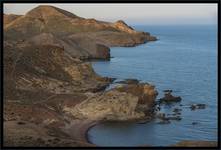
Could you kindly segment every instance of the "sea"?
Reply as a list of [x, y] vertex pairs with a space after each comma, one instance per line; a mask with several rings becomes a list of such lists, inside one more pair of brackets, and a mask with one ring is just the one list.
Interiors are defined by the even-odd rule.
[[[133, 26], [136, 30], [148, 32], [157, 37], [157, 41], [145, 43], [135, 47], [115, 47], [111, 48], [111, 55], [112, 57], [110, 61], [96, 61], [92, 62], [93, 68], [99, 75], [116, 78], [120, 80], [131, 78], [135, 79], [155, 85], [159, 94], [157, 99], [163, 97], [163, 91], [169, 89], [173, 90], [173, 95], [177, 96], [181, 96], [182, 100], [179, 104], [163, 105], [160, 111], [169, 115], [174, 108], [182, 109], [181, 114], [182, 120], [178, 121], [174, 120], [167, 124], [160, 124], [156, 119], [147, 123], [141, 124], [134, 122], [127, 123], [109, 122], [99, 124], [91, 128], [88, 132], [88, 138], [90, 142], [100, 146], [139, 146], [143, 145], [162, 146], [167, 146], [183, 140], [194, 140], [217, 141], [218, 132], [217, 117], [218, 102], [217, 83], [218, 72], [217, 71], [218, 66], [217, 27], [216, 25], [137, 25]], [[190, 105], [199, 103], [207, 105], [205, 109], [190, 110]]]

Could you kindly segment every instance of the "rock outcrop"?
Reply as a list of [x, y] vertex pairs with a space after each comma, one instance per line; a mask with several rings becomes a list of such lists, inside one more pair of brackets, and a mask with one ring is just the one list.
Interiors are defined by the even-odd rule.
[[136, 112], [136, 109], [138, 101], [138, 97], [133, 96], [133, 95], [120, 92], [116, 91], [110, 91], [100, 95], [96, 95], [78, 104], [75, 107], [71, 108], [69, 107], [64, 109], [65, 112], [70, 114], [79, 119], [83, 119], [102, 120], [109, 120], [120, 121], [124, 120], [125, 121], [134, 119], [138, 119], [145, 116], [143, 115], [145, 114]]
[[139, 84], [132, 87], [130, 85], [126, 85], [122, 87], [116, 88], [101, 94], [94, 95], [90, 97], [86, 100], [72, 108], [64, 108], [64, 111], [70, 114], [79, 119], [105, 120], [120, 121], [134, 120], [139, 119], [143, 119], [146, 115], [150, 116], [152, 111], [153, 105], [155, 101], [157, 94], [156, 90], [151, 86], [147, 84]]
[[116, 22], [115, 22], [113, 26], [119, 30], [129, 33], [133, 33], [131, 34], [136, 33], [137, 33], [133, 28], [127, 25], [124, 21], [120, 20]]
[[165, 97], [160, 98], [159, 101], [161, 103], [167, 103], [167, 104], [175, 102], [179, 102], [183, 99], [179, 96], [173, 96], [171, 93], [173, 92], [169, 90], [170, 91], [165, 91], [164, 96]]
[[159, 93], [155, 90], [155, 86], [145, 83], [140, 83], [138, 84], [129, 84], [124, 86], [120, 86], [116, 87], [116, 91], [117, 90], [121, 92], [131, 93], [133, 95], [138, 97], [138, 104], [140, 104], [142, 106], [146, 106], [146, 108], [144, 109], [152, 111], [153, 105], [155, 104], [155, 100], [158, 94]]

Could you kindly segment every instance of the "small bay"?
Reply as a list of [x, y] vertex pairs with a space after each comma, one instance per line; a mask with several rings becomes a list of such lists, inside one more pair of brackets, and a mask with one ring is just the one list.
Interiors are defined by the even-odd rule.
[[[100, 61], [92, 62], [94, 70], [100, 75], [120, 79], [135, 78], [155, 85], [159, 93], [158, 98], [163, 97], [163, 90], [169, 89], [173, 89], [173, 94], [182, 97], [181, 103], [174, 106], [163, 106], [161, 112], [170, 113], [174, 110], [170, 107], [177, 107], [182, 109], [181, 115], [182, 121], [173, 121], [169, 124], [158, 124], [156, 120], [144, 124], [132, 123], [105, 123], [99, 124], [90, 129], [88, 133], [89, 141], [100, 146], [131, 146], [146, 145], [163, 146], [173, 144], [182, 140], [203, 140], [212, 141], [217, 140], [217, 54], [217, 27], [214, 25], [182, 25], [177, 26], [173, 25], [169, 25], [161, 26], [158, 25], [154, 26], [133, 26], [137, 30], [149, 32], [160, 40], [154, 42], [150, 42], [134, 47], [117, 47], [111, 48], [111, 55], [113, 58], [109, 61]], [[206, 109], [191, 111], [189, 105], [199, 103], [206, 104]], [[196, 125], [191, 124], [197, 121]]]

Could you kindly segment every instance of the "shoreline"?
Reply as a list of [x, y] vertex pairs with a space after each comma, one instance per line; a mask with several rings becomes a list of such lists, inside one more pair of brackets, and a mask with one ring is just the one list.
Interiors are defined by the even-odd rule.
[[[218, 141], [212, 141], [196, 140], [182, 140], [180, 141], [175, 143], [167, 146], [162, 146], [165, 147], [217, 147], [218, 145]], [[81, 132], [82, 137], [81, 137], [84, 142], [92, 146], [99, 147], [99, 146], [95, 144], [90, 142], [89, 140], [88, 131], [93, 127], [100, 123], [102, 123], [102, 121], [94, 121], [92, 122], [91, 122], [87, 124], [83, 124], [83, 129], [79, 132]], [[144, 145], [134, 146], [137, 147], [156, 147], [148, 144], [146, 144]], [[140, 123], [136, 121], [135, 123]], [[106, 147], [108, 146], [103, 146]], [[130, 120], [129, 122], [131, 122]], [[110, 147], [112, 147], [111, 145]], [[125, 147], [127, 147], [126, 145]]]
[[[83, 135], [82, 139], [85, 142], [94, 146], [99, 146], [93, 143], [89, 140], [89, 136], [88, 133], [91, 128], [101, 123], [109, 122], [122, 123], [127, 123], [127, 122], [139, 124], [145, 124], [151, 121], [152, 120], [147, 119], [143, 118], [145, 119], [132, 120], [118, 121], [104, 121], [106, 120], [95, 121], [87, 124], [83, 124], [84, 127], [83, 128], [81, 132], [82, 136]], [[218, 141], [214, 141], [198, 140], [190, 140], [186, 139], [188, 140], [181, 140], [175, 143], [168, 145], [162, 147], [217, 147], [218, 143]], [[111, 61], [111, 58], [115, 58], [111, 56], [109, 60], [99, 59], [92, 59], [87, 62], [90, 62], [91, 64], [94, 62], [107, 61]], [[135, 146], [136, 147], [155, 147], [156, 146], [151, 145], [148, 144]], [[135, 47], [143, 44], [147, 44], [148, 43], [143, 43], [141, 44], [135, 45], [129, 47]], [[108, 84], [107, 87], [111, 85], [112, 84], [116, 84], [112, 82]], [[92, 64], [92, 68], [94, 69], [94, 67]], [[106, 76], [104, 77], [111, 78], [107, 76]], [[118, 80], [117, 77], [116, 80]], [[109, 47], [111, 48], [113, 47]], [[110, 50], [111, 53], [111, 49]], [[134, 77], [133, 79], [135, 79]], [[124, 78], [123, 80], [125, 80]], [[104, 147], [106, 147], [105, 145]], [[125, 147], [127, 147], [126, 145]]]
[[84, 134], [84, 138], [87, 143], [97, 146], [97, 145], [91, 142], [90, 142], [88, 134], [88, 132], [90, 129], [98, 124], [99, 124], [99, 122], [96, 122], [89, 124], [85, 129], [84, 133], [81, 134]]
[[[163, 146], [162, 147], [209, 147], [213, 147], [213, 148], [218, 146], [218, 141], [211, 141], [194, 139], [184, 139], [186, 140], [181, 140], [172, 144]], [[102, 121], [96, 122], [96, 123], [92, 125], [88, 125], [87, 131], [86, 129], [85, 131], [85, 135], [84, 139], [85, 139], [87, 143], [92, 144], [96, 146], [97, 146], [96, 144], [92, 143], [89, 139], [88, 131], [93, 127], [96, 125], [100, 124], [98, 123], [103, 123], [106, 121], [104, 120]], [[145, 124], [152, 120], [148, 120], [142, 119], [141, 120], [137, 120], [117, 121], [112, 121], [117, 123], [122, 122], [122, 123], [131, 122], [138, 124]], [[156, 146], [150, 145], [148, 143], [144, 145], [139, 145], [134, 147], [159, 147], [161, 145]], [[93, 60], [89, 63], [104, 61], [105, 60]], [[111, 85], [115, 84], [117, 83], [110, 83], [107, 87]], [[94, 67], [92, 64], [92, 68], [94, 69]], [[137, 44], [136, 46], [132, 46], [134, 47], [138, 46]], [[105, 146], [103, 147], [108, 147], [109, 146]], [[142, 44], [146, 44], [148, 43], [144, 43]], [[108, 77], [108, 78], [110, 77], [106, 76], [104, 77]], [[111, 61], [111, 60], [112, 59], [108, 60]], [[116, 80], [118, 80], [117, 77]], [[131, 78], [134, 79], [136, 78]], [[141, 43], [140, 45], [142, 45]], [[113, 47], [109, 47], [111, 48]], [[111, 53], [111, 49], [110, 50]], [[125, 80], [124, 78], [123, 80]], [[104, 146], [100, 146], [102, 147]], [[112, 147], [111, 145], [110, 147]], [[125, 147], [127, 147], [126, 145]]]
[[84, 143], [88, 145], [89, 146], [93, 146], [91, 147], [98, 146], [94, 144], [89, 141], [88, 134], [87, 134], [90, 129], [91, 128], [98, 124], [101, 121], [89, 120], [73, 120], [73, 122], [69, 125], [65, 127], [64, 128], [63, 130], [74, 140], [76, 140]]

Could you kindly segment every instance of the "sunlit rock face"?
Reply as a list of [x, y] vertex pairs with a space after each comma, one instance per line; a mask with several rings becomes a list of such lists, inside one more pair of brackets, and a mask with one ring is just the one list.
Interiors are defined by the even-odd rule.
[[152, 86], [148, 84], [136, 84], [138, 85], [128, 86], [118, 87], [118, 88], [111, 90], [107, 92], [90, 97], [85, 101], [79, 104], [72, 108], [64, 108], [64, 111], [71, 114], [77, 118], [82, 119], [103, 120], [101, 119], [110, 120], [121, 121], [126, 120], [141, 119], [147, 116], [152, 114], [148, 113], [150, 114], [145, 113], [152, 110], [154, 104], [157, 93], [153, 86]]

